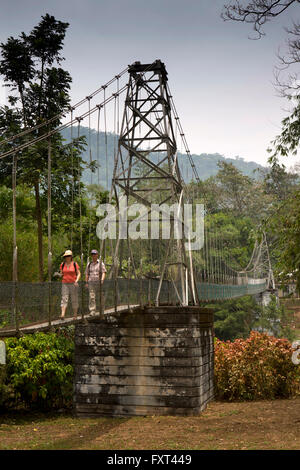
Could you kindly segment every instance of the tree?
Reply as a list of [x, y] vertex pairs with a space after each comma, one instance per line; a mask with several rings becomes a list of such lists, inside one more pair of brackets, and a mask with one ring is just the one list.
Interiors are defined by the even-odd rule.
[[271, 203], [271, 199], [268, 194], [264, 192], [264, 187], [261, 181], [246, 176], [231, 163], [220, 161], [218, 163], [219, 170], [216, 176], [211, 177], [204, 181], [199, 183], [190, 183], [191, 194], [197, 193], [200, 201], [204, 203], [208, 212], [213, 213], [221, 211], [225, 211], [239, 217], [244, 216], [250, 217], [259, 223], [266, 214], [268, 207]]
[[282, 124], [282, 131], [271, 143], [273, 147], [268, 149], [269, 153], [273, 153], [272, 154], [269, 159], [270, 163], [278, 163], [278, 156], [287, 156], [290, 154], [297, 155], [298, 148], [300, 139], [300, 98], [299, 101], [299, 105], [295, 107], [290, 115], [283, 119]]
[[268, 305], [264, 306], [260, 309], [256, 320], [254, 323], [254, 328], [262, 332], [266, 331], [273, 336], [280, 338], [284, 337], [291, 341], [295, 338], [295, 334], [291, 327], [291, 314], [288, 314], [283, 305], [280, 305], [277, 301], [276, 296], [272, 295], [270, 301]]
[[[277, 163], [278, 159], [278, 155], [282, 156], [286, 156], [290, 153], [297, 153], [300, 135], [300, 83], [298, 79], [298, 67], [300, 60], [300, 25], [299, 21], [294, 21], [291, 28], [284, 28], [288, 34], [286, 44], [287, 51], [283, 54], [278, 52], [279, 63], [275, 69], [275, 84], [281, 95], [294, 103], [289, 115], [282, 122], [282, 131], [271, 143], [273, 147], [267, 150], [272, 154], [269, 159], [269, 163]], [[221, 15], [224, 20], [238, 21], [252, 24], [257, 37], [260, 38], [265, 34], [263, 28], [265, 24], [286, 11], [286, 10], [299, 5], [299, 0], [254, 0], [243, 2], [237, 0], [233, 0], [224, 5], [223, 11]], [[286, 74], [287, 70], [289, 71], [287, 78], [282, 79], [282, 73]], [[294, 67], [296, 67], [296, 72], [292, 72]]]
[[253, 0], [246, 2], [246, 6], [240, 0], [234, 0], [224, 5], [224, 8], [221, 16], [225, 21], [230, 20], [244, 22], [252, 24], [254, 30], [257, 34], [259, 38], [266, 33], [263, 32], [263, 27], [267, 22], [280, 15], [293, 5], [297, 5], [300, 1], [296, 0]]
[[300, 289], [300, 210], [300, 190], [298, 189], [293, 192], [291, 196], [282, 202], [277, 208], [276, 212], [267, 220], [268, 229], [273, 235], [273, 242], [274, 248], [273, 252], [276, 258], [275, 273], [282, 282], [286, 281], [289, 277], [292, 274], [297, 283], [297, 289]]
[[[25, 84], [33, 79], [35, 74], [33, 57], [30, 52], [28, 42], [23, 39], [25, 38], [18, 39], [11, 37], [9, 37], [6, 44], [1, 43], [2, 57], [0, 64], [0, 74], [4, 76], [5, 81], [13, 85], [12, 87], [12, 91], [17, 89], [21, 101], [23, 113], [23, 121], [25, 127], [27, 124], [27, 117], [25, 107], [25, 100], [24, 96], [25, 90]], [[8, 101], [12, 104], [15, 104], [16, 100], [14, 96], [10, 96]]]
[[222, 190], [223, 203], [227, 208], [231, 209], [234, 213], [239, 214], [244, 213], [246, 206], [247, 206], [248, 196], [251, 186], [251, 180], [249, 177], [245, 176], [231, 163], [227, 163], [223, 161], [218, 162], [218, 166], [220, 169], [216, 177], [217, 182], [222, 186], [223, 192]]
[[237, 338], [247, 338], [252, 330], [266, 331], [273, 336], [280, 338], [284, 337], [293, 340], [294, 336], [291, 326], [291, 319], [289, 314], [285, 311], [284, 307], [278, 304], [275, 296], [271, 296], [271, 300], [269, 304], [265, 306], [260, 305], [253, 296], [245, 296], [235, 299], [229, 300], [225, 302], [215, 304], [210, 306], [214, 309], [214, 315], [215, 321], [214, 325], [216, 337], [225, 341], [229, 340], [232, 341]]
[[[7, 42], [0, 45], [1, 52], [0, 71], [8, 87], [19, 94], [15, 97], [12, 93], [9, 97], [10, 107], [0, 107], [0, 128], [4, 139], [27, 128], [46, 122], [51, 119], [46, 128], [39, 128], [32, 137], [37, 137], [48, 131], [55, 129], [60, 123], [62, 113], [68, 110], [70, 102], [69, 94], [71, 79], [70, 73], [54, 65], [59, 65], [63, 59], [61, 52], [68, 24], [57, 20], [47, 13], [28, 36], [23, 31], [18, 39], [9, 37]], [[35, 216], [37, 224], [39, 263], [39, 278], [42, 282], [44, 277], [43, 256], [43, 219], [46, 209], [48, 154], [51, 147], [52, 165], [52, 197], [55, 209], [60, 213], [70, 207], [72, 180], [75, 174], [78, 183], [84, 166], [81, 157], [81, 152], [84, 146], [84, 139], [80, 138], [68, 145], [63, 145], [63, 140], [60, 134], [56, 133], [49, 139], [36, 143], [23, 152], [18, 154], [17, 177], [18, 182], [24, 183], [33, 189], [35, 196]], [[7, 183], [11, 180], [12, 161], [6, 159], [0, 161], [0, 181]], [[26, 141], [31, 135], [16, 140], [16, 144]], [[74, 190], [79, 188], [79, 182]]]
[[[18, 242], [19, 254], [18, 261], [19, 275], [18, 279], [21, 281], [29, 281], [38, 280], [38, 255], [36, 247], [31, 243], [34, 235], [34, 224], [35, 202], [34, 197], [30, 188], [20, 184], [17, 189], [16, 200], [16, 204], [18, 216]], [[13, 228], [12, 225], [12, 189], [1, 184], [0, 193], [0, 251], [1, 255], [0, 266], [0, 281], [6, 281], [12, 277], [13, 256], [12, 235]]]
[[[286, 48], [286, 52], [282, 54], [279, 49], [277, 56], [278, 58], [278, 64], [275, 68], [275, 80], [276, 86], [279, 91], [281, 96], [286, 97], [290, 100], [297, 99], [299, 96], [300, 84], [298, 80], [298, 65], [300, 61], [300, 22], [293, 22], [293, 23], [291, 28], [285, 28], [287, 33]], [[286, 73], [287, 69], [289, 72], [287, 78], [282, 78], [282, 75]]]
[[254, 297], [249, 296], [239, 298], [226, 301], [221, 303], [213, 304], [211, 306], [214, 310], [214, 316], [215, 320], [214, 324], [215, 336], [219, 339], [226, 341], [228, 340], [232, 341], [237, 338], [244, 338], [248, 337], [253, 326], [256, 318], [261, 309], [260, 305], [256, 302]]
[[263, 170], [258, 170], [263, 177], [263, 181], [262, 186], [264, 193], [269, 195], [272, 197], [272, 201], [273, 207], [278, 203], [282, 202], [288, 198], [297, 187], [299, 183], [299, 175], [294, 172], [288, 172], [283, 164], [279, 164], [276, 160], [269, 169]]

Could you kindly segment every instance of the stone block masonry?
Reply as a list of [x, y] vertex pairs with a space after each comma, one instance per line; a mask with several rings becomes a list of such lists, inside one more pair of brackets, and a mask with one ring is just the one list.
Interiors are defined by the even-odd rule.
[[194, 306], [184, 307], [170, 306], [150, 307], [146, 306], [108, 315], [102, 315], [89, 319], [87, 323], [76, 324], [75, 329], [74, 413], [77, 417], [159, 415], [197, 415], [204, 410], [207, 404], [214, 397], [213, 380], [214, 359], [213, 310]]

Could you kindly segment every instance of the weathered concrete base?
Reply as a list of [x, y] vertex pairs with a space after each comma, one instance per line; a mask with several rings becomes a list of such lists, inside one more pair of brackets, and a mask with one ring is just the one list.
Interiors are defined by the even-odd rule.
[[118, 314], [102, 315], [89, 320], [87, 324], [77, 324], [75, 328], [75, 368], [74, 391], [74, 412], [79, 417], [111, 416], [158, 415], [198, 415], [213, 397], [213, 310], [204, 308], [192, 307], [163, 306], [138, 308]]

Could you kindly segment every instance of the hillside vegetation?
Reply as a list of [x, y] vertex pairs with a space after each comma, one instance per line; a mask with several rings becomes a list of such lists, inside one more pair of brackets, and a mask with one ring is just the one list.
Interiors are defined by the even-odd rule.
[[[106, 178], [108, 178], [109, 186], [112, 178], [113, 170], [114, 155], [117, 150], [118, 138], [116, 134], [111, 133], [97, 132], [96, 130], [81, 126], [80, 129], [80, 135], [85, 136], [87, 144], [86, 148], [82, 155], [85, 161], [89, 162], [91, 156], [93, 160], [98, 160], [101, 166], [100, 173], [100, 182], [96, 173], [93, 179], [93, 183], [99, 183], [105, 188], [107, 187]], [[193, 159], [200, 179], [204, 180], [218, 173], [218, 161], [231, 163], [246, 176], [256, 179], [260, 178], [260, 174], [257, 170], [265, 170], [266, 168], [259, 164], [253, 161], [249, 162], [240, 157], [229, 158], [217, 153], [212, 154], [203, 153], [199, 154], [192, 154]], [[193, 176], [189, 161], [186, 155], [179, 152], [178, 156], [178, 160], [181, 172], [186, 182], [192, 181]], [[71, 129], [67, 128], [62, 131], [62, 135], [66, 142], [70, 142], [71, 138]], [[90, 174], [86, 171], [83, 175], [83, 181], [90, 185]], [[73, 136], [77, 136], [78, 132], [76, 126], [73, 129]]]

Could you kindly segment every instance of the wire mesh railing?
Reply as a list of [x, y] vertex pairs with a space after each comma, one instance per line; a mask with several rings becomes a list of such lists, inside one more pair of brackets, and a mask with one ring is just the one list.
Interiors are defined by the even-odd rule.
[[[90, 315], [95, 315], [109, 311], [116, 311], [122, 308], [129, 308], [140, 305], [151, 305], [155, 303], [156, 295], [160, 280], [156, 278], [144, 279], [133, 279], [118, 278], [105, 280], [103, 284], [79, 281], [77, 287], [73, 284], [63, 284], [59, 282], [32, 283], [28, 282], [0, 282], [0, 333], [9, 330], [19, 330], [28, 325], [50, 326], [61, 318], [61, 306], [66, 304], [65, 319], [74, 319], [76, 313], [76, 318], [84, 318]], [[169, 281], [165, 280], [162, 284], [159, 299], [159, 304], [177, 304], [178, 300], [173, 287]], [[66, 285], [70, 288], [64, 289]]]
[[264, 279], [260, 281], [262, 282], [255, 284], [248, 283], [243, 285], [225, 284], [201, 283], [197, 282], [196, 285], [199, 299], [203, 302], [227, 300], [248, 295], [255, 295], [265, 291], [267, 288], [267, 283]]
[[[67, 291], [61, 282], [32, 283], [28, 282], [0, 282], [0, 333], [12, 330], [17, 332], [25, 327], [31, 326], [47, 328], [59, 323], [62, 305], [66, 304], [65, 319], [70, 320], [84, 318], [91, 315], [96, 315], [144, 305], [155, 305], [159, 282], [158, 278], [138, 279], [115, 278], [106, 280], [102, 283], [87, 283], [81, 280], [77, 286], [70, 284]], [[200, 282], [196, 282], [199, 301], [207, 302], [230, 299], [247, 295], [254, 295], [267, 290], [267, 282], [262, 279], [254, 284], [249, 283], [241, 285], [219, 284]], [[159, 304], [180, 305], [180, 299], [181, 287], [179, 282], [172, 282], [163, 280], [159, 296]]]

